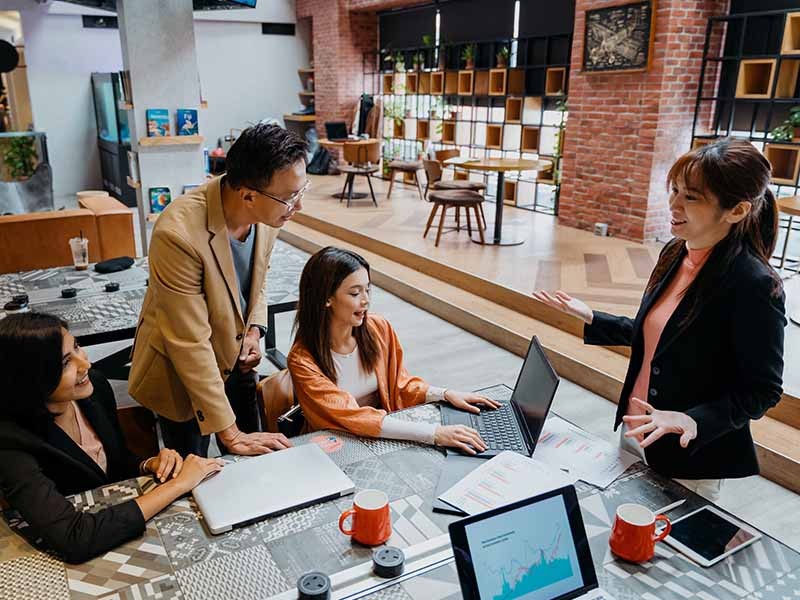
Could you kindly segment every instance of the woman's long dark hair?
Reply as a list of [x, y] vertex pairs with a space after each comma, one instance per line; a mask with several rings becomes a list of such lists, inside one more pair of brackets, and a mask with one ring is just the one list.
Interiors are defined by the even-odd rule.
[[[765, 157], [748, 141], [731, 138], [726, 138], [686, 153], [677, 160], [668, 173], [667, 184], [670, 188], [679, 181], [710, 193], [718, 199], [720, 210], [730, 210], [743, 200], [752, 203], [751, 211], [743, 220], [732, 225], [728, 235], [715, 246], [701, 271], [684, 293], [690, 300], [690, 310], [684, 322], [692, 320], [700, 310], [703, 300], [709, 298], [714, 291], [720, 289], [729, 268], [737, 256], [744, 251], [750, 252], [766, 265], [774, 280], [773, 294], [778, 295], [782, 292], [782, 281], [769, 263], [777, 241], [778, 225], [778, 210], [775, 196], [769, 188], [771, 166]], [[683, 255], [687, 243], [676, 237], [665, 246], [648, 282], [647, 291], [652, 292], [667, 275], [673, 266]]]
[[[333, 247], [326, 247], [314, 254], [305, 265], [300, 279], [298, 307], [294, 325], [297, 340], [307, 349], [325, 376], [335, 383], [337, 382], [336, 370], [331, 352], [330, 327], [330, 313], [326, 303], [336, 292], [346, 277], [362, 268], [370, 275], [370, 267], [366, 260], [356, 253]], [[365, 316], [362, 325], [353, 328], [353, 334], [356, 340], [362, 368], [367, 373], [375, 370], [378, 357], [378, 344]]]
[[63, 331], [68, 325], [58, 317], [40, 313], [11, 314], [0, 321], [0, 407], [0, 418], [9, 419], [39, 434], [52, 417], [47, 407], [48, 399], [58, 386], [63, 372]]

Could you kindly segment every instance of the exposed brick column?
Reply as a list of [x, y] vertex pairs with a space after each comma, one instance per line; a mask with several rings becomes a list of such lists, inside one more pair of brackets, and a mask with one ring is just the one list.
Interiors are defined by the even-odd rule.
[[351, 12], [348, 0], [297, 0], [296, 9], [298, 19], [311, 18], [314, 60], [316, 125], [319, 132], [324, 134], [324, 121], [349, 119], [353, 108], [363, 90], [363, 71], [362, 60], [364, 53], [377, 50], [378, 36], [376, 12]]
[[617, 74], [588, 74], [581, 72], [585, 18], [585, 10], [620, 4], [617, 0], [577, 0], [569, 86], [569, 110], [564, 147], [559, 217], [561, 224], [588, 229], [596, 222], [609, 223], [609, 234], [638, 241], [669, 237], [669, 219], [665, 175], [675, 158], [689, 149], [707, 20], [711, 16], [727, 13], [728, 0], [658, 0], [651, 65], [649, 71]]

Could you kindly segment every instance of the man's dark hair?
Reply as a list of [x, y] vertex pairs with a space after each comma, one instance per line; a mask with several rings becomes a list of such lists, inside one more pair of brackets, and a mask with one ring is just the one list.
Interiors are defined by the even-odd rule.
[[227, 153], [226, 164], [226, 183], [234, 189], [244, 186], [262, 189], [268, 187], [275, 172], [292, 165], [301, 160], [307, 161], [307, 144], [302, 138], [278, 125], [261, 123], [245, 129], [236, 140]]

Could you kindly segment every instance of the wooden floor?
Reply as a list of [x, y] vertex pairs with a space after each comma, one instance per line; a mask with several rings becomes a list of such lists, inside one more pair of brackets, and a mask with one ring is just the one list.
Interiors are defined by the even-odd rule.
[[[662, 246], [656, 243], [642, 244], [609, 237], [599, 237], [584, 231], [559, 225], [555, 217], [508, 206], [504, 207], [503, 236], [526, 240], [523, 245], [506, 247], [482, 246], [471, 241], [465, 229], [462, 216], [462, 231], [450, 231], [444, 234], [438, 247], [434, 246], [435, 230], [431, 230], [425, 240], [421, 237], [432, 205], [419, 199], [415, 186], [395, 183], [391, 199], [385, 199], [389, 182], [379, 179], [372, 180], [379, 206], [374, 208], [370, 198], [354, 201], [349, 209], [330, 195], [341, 191], [344, 176], [311, 176], [312, 186], [303, 201], [304, 209], [294, 217], [294, 221], [362, 246], [353, 236], [411, 254], [521, 293], [514, 302], [527, 302], [531, 291], [538, 289], [562, 289], [584, 300], [594, 309], [631, 316], [635, 314], [648, 278]], [[800, 326], [789, 322], [786, 331], [786, 365], [784, 383], [787, 392], [800, 397], [800, 369], [793, 368], [800, 356]], [[787, 310], [800, 313], [800, 275], [787, 283]], [[484, 208], [489, 226], [485, 235], [490, 236], [493, 228], [495, 204], [485, 201]], [[355, 190], [369, 192], [366, 180], [358, 177]], [[800, 235], [795, 235], [790, 246], [800, 245]], [[454, 225], [453, 219], [449, 217], [447, 225]]]
[[[303, 201], [304, 209], [294, 218], [297, 222], [310, 225], [312, 219], [347, 229], [418, 254], [527, 294], [536, 289], [563, 289], [584, 299], [600, 310], [632, 315], [638, 307], [641, 295], [660, 248], [658, 244], [643, 245], [619, 239], [598, 237], [587, 232], [557, 225], [555, 217], [512, 207], [504, 207], [503, 235], [526, 240], [523, 245], [506, 247], [481, 246], [470, 241], [462, 214], [462, 232], [452, 231], [444, 233], [438, 248], [434, 246], [436, 231], [432, 229], [425, 240], [421, 237], [432, 205], [419, 199], [416, 189], [409, 185], [395, 184], [391, 199], [386, 199], [387, 182], [379, 179], [372, 181], [379, 202], [376, 209], [369, 198], [353, 202], [349, 209], [330, 195], [341, 190], [343, 177], [311, 176], [313, 184]], [[486, 201], [484, 208], [488, 225], [486, 235], [492, 237], [495, 205]], [[366, 180], [358, 177], [355, 190], [368, 192]], [[445, 225], [452, 225], [451, 218]]]

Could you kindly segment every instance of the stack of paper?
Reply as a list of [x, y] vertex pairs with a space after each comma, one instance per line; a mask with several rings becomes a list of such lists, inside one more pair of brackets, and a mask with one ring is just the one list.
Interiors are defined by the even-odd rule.
[[484, 463], [451, 488], [442, 494], [439, 499], [469, 514], [475, 514], [530, 497], [554, 489], [573, 484], [576, 479], [535, 459], [529, 458], [514, 452], [505, 451]]

